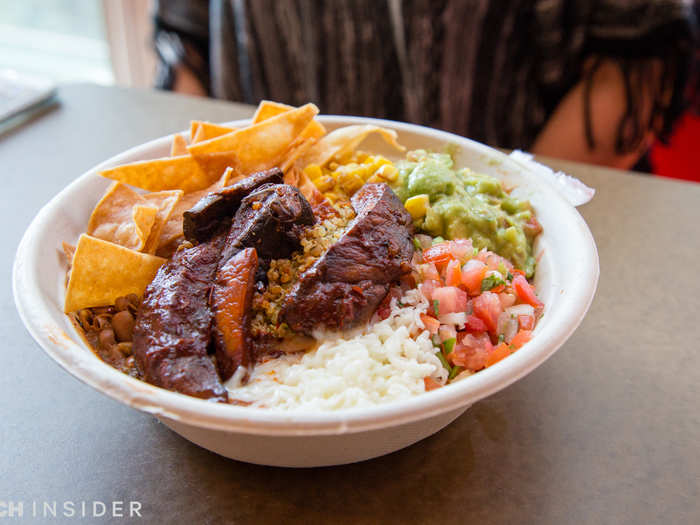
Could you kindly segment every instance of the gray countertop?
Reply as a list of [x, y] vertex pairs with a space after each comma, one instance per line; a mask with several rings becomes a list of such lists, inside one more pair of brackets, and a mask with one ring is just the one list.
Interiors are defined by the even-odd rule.
[[57, 502], [59, 517], [49, 522], [75, 522], [61, 514], [64, 502], [73, 502], [79, 517], [81, 502], [137, 501], [141, 506], [142, 523], [298, 522], [311, 523], [578, 523], [700, 523], [700, 282], [698, 275], [700, 252], [700, 186], [558, 161], [550, 162], [598, 189], [593, 201], [579, 209], [595, 235], [602, 269], [597, 295], [582, 325], [558, 353], [527, 377], [476, 405], [441, 432], [404, 450], [374, 460], [346, 466], [306, 470], [263, 467], [227, 460], [185, 441], [150, 416], [121, 405], [74, 379], [43, 353], [24, 328], [16, 312], [11, 292], [11, 266], [19, 239], [37, 211], [67, 183], [102, 160], [139, 143], [187, 127], [190, 118], [223, 121], [250, 116], [250, 107], [154, 92], [79, 85], [60, 88], [60, 105], [18, 128], [0, 134], [0, 165], [2, 181], [2, 285], [0, 331], [4, 341], [0, 362], [0, 518], [10, 502], [23, 502], [24, 517], [30, 522], [33, 501], [41, 515], [44, 502]]

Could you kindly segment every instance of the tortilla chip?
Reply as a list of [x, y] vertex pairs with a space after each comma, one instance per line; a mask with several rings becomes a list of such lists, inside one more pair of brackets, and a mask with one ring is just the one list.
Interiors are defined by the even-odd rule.
[[[139, 240], [139, 245], [131, 249], [138, 251], [142, 251], [150, 234], [158, 212], [158, 207], [147, 205], [134, 205], [132, 211], [132, 222], [136, 225], [136, 229]], [[121, 243], [117, 243], [126, 247], [132, 248]]]
[[230, 168], [237, 172], [239, 171], [239, 162], [237, 156], [232, 152], [212, 152], [196, 156], [196, 160], [206, 175], [207, 179], [207, 183], [205, 187], [200, 187], [196, 190], [204, 189], [220, 180], [223, 174]]
[[189, 155], [163, 158], [153, 160], [141, 161], [123, 165], [100, 172], [101, 176], [153, 192], [180, 189], [186, 191], [196, 191], [210, 184], [205, 173], [193, 157]]
[[64, 254], [64, 255], [69, 266], [72, 264], [73, 257], [76, 249], [76, 247], [65, 242], [62, 242], [62, 247]]
[[[191, 131], [193, 139], [192, 144], [217, 137], [234, 131], [234, 128], [220, 125], [204, 121], [191, 121]], [[192, 133], [193, 129], [195, 133]]]
[[158, 209], [148, 205], [140, 195], [123, 184], [116, 182], [110, 187], [94, 209], [88, 223], [87, 234], [137, 251], [141, 250], [144, 246], [153, 226]]
[[222, 188], [233, 184], [243, 178], [245, 176], [232, 168], [228, 168], [222, 176], [221, 183]]
[[318, 112], [318, 108], [312, 104], [307, 104], [299, 108], [291, 110], [254, 125], [196, 144], [191, 145], [187, 148], [193, 156], [198, 157], [206, 154], [218, 152], [230, 152], [236, 155], [239, 162], [238, 169], [245, 175], [261, 170], [268, 169], [279, 164], [283, 159], [293, 142], [311, 121]]
[[307, 138], [291, 148], [279, 168], [285, 173], [293, 166], [298, 159], [306, 154], [316, 141], [314, 138]]
[[123, 165], [100, 172], [101, 176], [153, 192], [179, 189], [186, 192], [198, 191], [208, 187], [218, 180], [228, 166], [238, 167], [237, 156], [232, 152], [214, 152], [201, 155], [195, 158], [190, 155], [163, 158], [146, 161], [141, 161]]
[[180, 200], [184, 193], [180, 190], [173, 190], [159, 192], [149, 193], [142, 196], [145, 202], [149, 205], [156, 207], [158, 210], [154, 222], [147, 240], [142, 250], [145, 253], [154, 254], [158, 247], [160, 237], [165, 226], [172, 213], [175, 206]]
[[303, 166], [313, 163], [322, 166], [335, 157], [340, 157], [352, 153], [369, 134], [374, 132], [378, 133], [386, 142], [400, 151], [405, 151], [405, 148], [397, 142], [397, 133], [393, 130], [379, 127], [375, 125], [367, 124], [365, 125], [351, 125], [337, 129], [329, 133], [317, 141], [304, 156], [301, 162]]
[[187, 155], [187, 142], [183, 136], [179, 134], [174, 134], [173, 141], [171, 146], [170, 157], [178, 156]]
[[204, 140], [204, 133], [201, 125], [197, 125], [195, 133], [193, 136], [191, 142], [193, 144], [200, 142]]
[[197, 134], [199, 127], [199, 125], [201, 121], [191, 121], [190, 124], [190, 143], [194, 143], [193, 142]]
[[254, 125], [270, 118], [294, 109], [294, 107], [289, 105], [273, 101], [266, 100], [262, 100], [259, 104], [253, 117], [252, 122]]
[[235, 172], [234, 170], [227, 170], [218, 181], [209, 187], [198, 191], [184, 194], [180, 200], [175, 204], [168, 220], [161, 231], [156, 254], [168, 254], [171, 246], [183, 236], [183, 213], [192, 207], [192, 206], [209, 192], [217, 191], [224, 186], [224, 181], [228, 180]]
[[128, 249], [122, 246], [82, 234], [79, 240], [73, 260], [73, 264], [64, 304], [64, 310], [67, 314], [83, 308], [113, 305], [116, 298], [133, 293], [142, 296], [148, 284], [152, 281], [161, 265], [166, 262], [166, 259]]
[[[253, 125], [278, 115], [295, 109], [294, 107], [274, 101], [262, 100], [258, 106], [253, 118]], [[307, 126], [301, 134], [304, 139], [313, 137], [318, 138], [326, 134], [326, 128], [320, 123], [313, 119]]]

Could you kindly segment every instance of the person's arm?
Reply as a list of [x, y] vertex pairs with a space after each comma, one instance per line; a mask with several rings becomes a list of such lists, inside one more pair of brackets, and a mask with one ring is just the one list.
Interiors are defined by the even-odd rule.
[[208, 93], [200, 79], [194, 74], [190, 68], [183, 64], [179, 64], [173, 68], [174, 81], [173, 79], [172, 91], [179, 93], [197, 96], [207, 97]]
[[[536, 139], [531, 149], [532, 153], [549, 156], [625, 169], [632, 167], [647, 148], [654, 136], [651, 130], [646, 131], [645, 136], [634, 150], [626, 152], [619, 152], [616, 144], [622, 120], [629, 102], [625, 90], [625, 80], [621, 70], [617, 63], [611, 60], [603, 60], [590, 79], [588, 107], [592, 142], [590, 144], [586, 132], [585, 111], [586, 86], [584, 80], [574, 86], [559, 104]], [[636, 86], [639, 95], [638, 116], [641, 122], [648, 122], [652, 110], [653, 98], [648, 84]]]
[[154, 44], [158, 58], [158, 71], [156, 77], [156, 87], [187, 94], [204, 96], [208, 95], [209, 77], [209, 0], [159, 0], [155, 3], [154, 16]]

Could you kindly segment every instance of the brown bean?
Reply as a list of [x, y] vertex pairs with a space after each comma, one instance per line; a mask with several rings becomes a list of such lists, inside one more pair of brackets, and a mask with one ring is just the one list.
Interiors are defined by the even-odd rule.
[[95, 317], [94, 325], [97, 330], [101, 330], [105, 329], [110, 328], [110, 324], [111, 316], [110, 314], [100, 314]]
[[118, 297], [115, 301], [115, 307], [118, 312], [120, 312], [128, 309], [129, 305], [129, 301], [127, 296], [122, 296], [124, 297]]
[[131, 355], [132, 353], [132, 343], [130, 342], [121, 342], [117, 344], [118, 351], [119, 350], [123, 356], [127, 357]]
[[141, 299], [135, 294], [129, 294], [127, 297], [129, 301], [129, 311], [135, 316], [138, 310], [141, 303]]
[[83, 309], [78, 312], [78, 318], [80, 323], [84, 330], [88, 331], [92, 329], [94, 325], [93, 326], [94, 318], [92, 312], [88, 309]]
[[116, 343], [114, 332], [112, 329], [107, 328], [100, 331], [98, 337], [99, 342], [101, 347], [106, 350], [110, 349], [117, 344]]
[[134, 318], [128, 310], [124, 310], [116, 313], [112, 318], [112, 328], [119, 342], [131, 341], [134, 327]]
[[101, 307], [94, 307], [91, 309], [93, 313], [95, 316], [104, 315], [110, 315], [114, 313], [114, 308], [111, 306], [105, 306]]

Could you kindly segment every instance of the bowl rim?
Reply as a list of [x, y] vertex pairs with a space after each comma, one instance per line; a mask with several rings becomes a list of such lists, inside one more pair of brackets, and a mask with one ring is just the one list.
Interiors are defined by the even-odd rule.
[[[336, 411], [289, 411], [217, 404], [163, 389], [133, 378], [115, 369], [90, 352], [83, 351], [85, 343], [77, 344], [59, 327], [47, 322], [50, 310], [54, 309], [32, 278], [32, 263], [39, 254], [37, 239], [55, 212], [60, 210], [67, 196], [88, 179], [99, 177], [98, 172], [135, 156], [145, 157], [149, 152], [170, 142], [174, 133], [131, 148], [104, 161], [75, 179], [40, 210], [26, 231], [18, 247], [13, 268], [13, 294], [20, 317], [34, 339], [50, 357], [73, 376], [110, 397], [144, 412], [198, 427], [248, 434], [277, 435], [325, 435], [360, 432], [405, 424], [469, 405], [504, 388], [526, 375], [552, 355], [571, 335], [579, 325], [592, 303], [599, 277], [599, 263], [596, 245], [588, 226], [575, 208], [543, 180], [537, 190], [547, 192], [547, 198], [557, 200], [567, 211], [567, 220], [580, 237], [580, 245], [586, 256], [583, 261], [578, 282], [572, 285], [574, 301], [570, 299], [566, 318], [569, 322], [559, 324], [547, 345], [535, 337], [525, 347], [503, 360], [463, 381], [410, 398], [370, 407], [344, 409]], [[332, 125], [371, 124], [429, 136], [435, 139], [464, 145], [499, 162], [510, 164], [527, 177], [538, 177], [526, 165], [514, 161], [502, 152], [467, 138], [451, 133], [418, 125], [381, 119], [332, 115], [317, 116], [322, 123]], [[237, 126], [249, 124], [249, 118], [226, 123]]]

